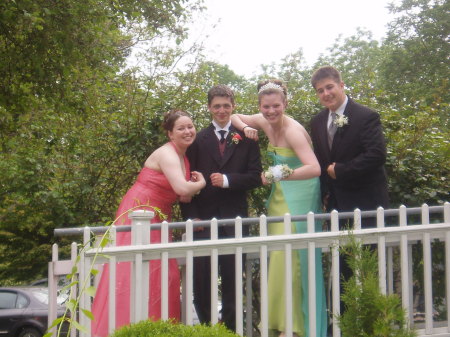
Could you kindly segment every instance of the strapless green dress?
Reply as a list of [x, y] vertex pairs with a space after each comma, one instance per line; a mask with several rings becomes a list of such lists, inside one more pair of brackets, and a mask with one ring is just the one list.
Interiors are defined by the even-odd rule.
[[[268, 200], [268, 216], [281, 216], [287, 213], [294, 215], [301, 215], [309, 212], [320, 213], [320, 185], [319, 178], [305, 180], [280, 181], [273, 184], [270, 196]], [[292, 287], [293, 315], [293, 331], [302, 337], [309, 337], [308, 282], [308, 254], [306, 249], [292, 251], [292, 267], [293, 283]], [[273, 251], [270, 253], [268, 283], [269, 327], [271, 335], [278, 336], [279, 331], [285, 331], [285, 312], [284, 265], [285, 255], [283, 251]], [[327, 327], [326, 301], [323, 275], [321, 249], [316, 249], [316, 309], [317, 337], [326, 337]], [[275, 147], [269, 144], [268, 149], [268, 154], [273, 161], [273, 165], [286, 164], [293, 169], [303, 166], [293, 150], [287, 148]], [[270, 235], [284, 234], [284, 223], [270, 223], [268, 229]], [[307, 225], [304, 221], [292, 223], [291, 233], [307, 233]], [[315, 231], [322, 231], [320, 222], [316, 222]]]

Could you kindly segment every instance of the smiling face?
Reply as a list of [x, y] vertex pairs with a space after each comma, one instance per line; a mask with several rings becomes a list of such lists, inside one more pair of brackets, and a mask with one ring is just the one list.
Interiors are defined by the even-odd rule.
[[340, 82], [336, 81], [332, 78], [328, 77], [318, 81], [315, 86], [316, 92], [321, 104], [327, 108], [332, 111], [336, 111], [343, 103], [345, 99], [344, 83], [341, 80]]
[[224, 127], [229, 122], [235, 105], [232, 102], [231, 98], [223, 96], [215, 96], [211, 101], [211, 103], [207, 106], [214, 120], [219, 126]]
[[259, 108], [264, 117], [269, 123], [274, 124], [281, 121], [285, 111], [287, 103], [282, 93], [272, 93], [266, 94], [261, 95], [260, 99]]
[[175, 122], [172, 130], [168, 132], [169, 138], [177, 145], [182, 147], [186, 147], [190, 145], [194, 142], [196, 135], [196, 130], [194, 125], [189, 117], [185, 116], [180, 116]]

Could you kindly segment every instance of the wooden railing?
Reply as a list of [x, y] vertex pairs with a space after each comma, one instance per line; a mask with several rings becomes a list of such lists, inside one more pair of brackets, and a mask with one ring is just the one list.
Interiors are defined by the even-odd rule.
[[[132, 242], [131, 246], [106, 246], [98, 255], [99, 249], [88, 246], [93, 234], [100, 235], [107, 227], [62, 229], [55, 230], [55, 235], [64, 236], [82, 234], [86, 249], [77, 251], [76, 244], [72, 244], [72, 258], [68, 261], [58, 261], [58, 247], [53, 246], [53, 258], [49, 265], [49, 285], [51, 297], [50, 316], [56, 318], [56, 281], [59, 275], [70, 273], [79, 253], [78, 276], [80, 284], [85, 281], [90, 285], [95, 285], [95, 281], [91, 280], [89, 271], [95, 258], [95, 264], [110, 263], [110, 289], [115, 289], [115, 266], [117, 262], [132, 261], [131, 323], [148, 318], [148, 288], [143, 286], [148, 275], [148, 264], [151, 259], [160, 259], [162, 263], [161, 311], [162, 319], [168, 319], [168, 258], [177, 258], [182, 267], [183, 323], [193, 325], [192, 297], [193, 287], [193, 258], [199, 256], [211, 256], [211, 320], [214, 325], [219, 319], [217, 308], [219, 303], [218, 280], [218, 256], [222, 254], [234, 254], [236, 259], [236, 332], [241, 335], [253, 336], [251, 297], [251, 263], [259, 263], [260, 295], [260, 322], [256, 322], [261, 336], [268, 336], [268, 312], [267, 293], [268, 257], [271, 250], [282, 250], [288, 258], [292, 250], [304, 249], [308, 251], [308, 276], [310, 285], [315, 285], [314, 254], [316, 248], [322, 248], [322, 253], [329, 258], [331, 265], [330, 274], [325, 276], [329, 286], [331, 330], [334, 337], [341, 336], [335, 316], [339, 311], [340, 288], [338, 247], [348, 239], [348, 231], [339, 231], [339, 219], [350, 219], [354, 223], [353, 236], [364, 243], [377, 246], [380, 290], [384, 293], [399, 293], [411, 326], [416, 328], [419, 336], [450, 336], [449, 318], [450, 304], [450, 203], [443, 206], [423, 206], [419, 208], [407, 208], [403, 206], [398, 209], [347, 212], [343, 213], [313, 214], [278, 217], [241, 218], [206, 221], [150, 224], [153, 213], [148, 211], [136, 211], [131, 213], [132, 225], [109, 228], [113, 242], [117, 231], [132, 231]], [[433, 265], [432, 260], [434, 243], [439, 241], [445, 252], [445, 265], [438, 266], [444, 270], [441, 276], [445, 284], [445, 295], [441, 307], [437, 308], [433, 301]], [[419, 312], [413, 300], [419, 296], [413, 290], [413, 277], [412, 266], [416, 263], [423, 263], [423, 312]], [[287, 337], [292, 334], [292, 302], [288, 295], [292, 293], [292, 282], [286, 282], [286, 319]], [[193, 241], [193, 227], [211, 226], [211, 240]], [[281, 235], [267, 236], [267, 223], [281, 221], [285, 223], [285, 233]], [[218, 226], [234, 225], [236, 238], [218, 239]], [[115, 329], [115, 292], [110, 290], [109, 317], [110, 332]], [[308, 232], [302, 234], [290, 233], [291, 222], [307, 220]], [[183, 228], [185, 241], [168, 242], [169, 228]], [[361, 218], [377, 217], [377, 228], [360, 229]], [[242, 237], [242, 224], [257, 226], [258, 235]], [[150, 228], [161, 229], [161, 244], [150, 244]], [[317, 233], [313, 232], [315, 221], [328, 221], [331, 230]], [[80, 308], [91, 310], [91, 297], [85, 291], [80, 298]], [[79, 335], [90, 337], [90, 320], [84, 315], [79, 315], [78, 322], [89, 331]], [[242, 257], [245, 253], [247, 258], [246, 269], [246, 294], [242, 294], [243, 284]], [[423, 256], [418, 262], [412, 253], [412, 245], [422, 245]], [[286, 258], [285, 279], [291, 280], [290, 259]], [[315, 296], [308, 296], [309, 312], [315, 312]], [[309, 315], [309, 327], [315, 327], [315, 316]], [[437, 320], [436, 312], [446, 313], [446, 318]], [[314, 328], [310, 328], [310, 336], [316, 336]], [[398, 278], [393, 277], [398, 268]], [[389, 217], [389, 226], [385, 225]]]

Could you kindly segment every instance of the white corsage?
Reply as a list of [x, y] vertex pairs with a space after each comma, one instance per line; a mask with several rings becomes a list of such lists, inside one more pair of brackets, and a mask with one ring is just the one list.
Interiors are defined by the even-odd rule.
[[348, 124], [349, 123], [348, 118], [347, 116], [343, 115], [338, 115], [335, 119], [333, 124], [339, 128], [344, 126]]
[[269, 183], [272, 183], [277, 182], [289, 176], [293, 173], [293, 169], [291, 169], [288, 165], [284, 164], [283, 165], [279, 164], [278, 165], [272, 166], [266, 171], [265, 170], [264, 175], [266, 179]]

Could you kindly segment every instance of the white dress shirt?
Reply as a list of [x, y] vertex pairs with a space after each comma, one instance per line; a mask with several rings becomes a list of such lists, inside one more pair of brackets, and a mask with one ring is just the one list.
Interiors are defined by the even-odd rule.
[[333, 112], [337, 114], [338, 116], [338, 117], [343, 115], [345, 110], [345, 108], [348, 102], [348, 98], [349, 97], [345, 96], [345, 99], [343, 103], [336, 111], [331, 111], [330, 109], [329, 113], [327, 125], [327, 128], [328, 130], [332, 121], [332, 117], [331, 115]]
[[[220, 141], [221, 137], [219, 131], [224, 130], [226, 131], [225, 136], [224, 134], [225, 139], [228, 135], [230, 126], [231, 126], [231, 119], [222, 129], [213, 119], [212, 124], [214, 125], [215, 129], [215, 133], [219, 141]], [[223, 188], [229, 188], [229, 183], [226, 175], [225, 174], [221, 174], [223, 175]]]

